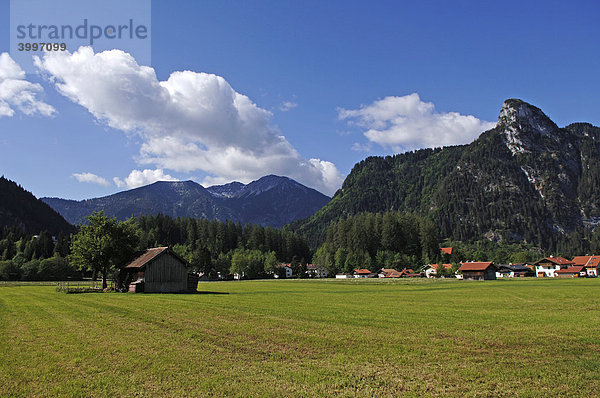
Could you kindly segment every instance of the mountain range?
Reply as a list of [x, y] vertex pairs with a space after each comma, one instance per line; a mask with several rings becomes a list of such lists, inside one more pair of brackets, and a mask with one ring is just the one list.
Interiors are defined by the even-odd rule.
[[236, 222], [259, 224], [266, 226], [280, 227], [292, 221], [308, 217], [328, 202], [330, 198], [287, 177], [269, 175], [247, 184], [237, 182], [205, 188], [194, 181], [161, 181], [145, 186], [103, 197], [79, 201], [45, 197], [41, 199], [62, 215], [65, 219], [73, 224], [85, 223], [85, 217], [96, 211], [103, 209], [108, 216], [123, 220], [133, 216], [161, 213], [173, 217], [189, 217], [222, 220], [232, 220]]
[[495, 241], [518, 242], [531, 242], [548, 248], [559, 237], [574, 231], [592, 229], [600, 223], [600, 129], [588, 123], [576, 123], [560, 128], [538, 108], [519, 99], [508, 99], [502, 106], [496, 127], [483, 133], [472, 144], [432, 149], [426, 149], [385, 157], [370, 157], [356, 164], [330, 202], [309, 218], [292, 223], [290, 228], [306, 235], [314, 247], [324, 240], [327, 228], [331, 221], [361, 212], [379, 212], [394, 210], [417, 213], [434, 219], [442, 239], [472, 241], [485, 238]]

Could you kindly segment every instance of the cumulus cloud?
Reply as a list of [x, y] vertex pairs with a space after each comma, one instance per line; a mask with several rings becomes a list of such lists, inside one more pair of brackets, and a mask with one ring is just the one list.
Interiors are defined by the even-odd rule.
[[436, 111], [433, 103], [423, 102], [416, 92], [402, 97], [390, 96], [356, 110], [338, 109], [338, 118], [365, 129], [364, 135], [367, 139], [384, 147], [389, 147], [398, 152], [428, 147], [437, 147], [471, 142], [475, 138], [484, 131], [494, 127], [496, 123], [484, 121], [470, 115], [462, 115], [456, 112], [440, 113]]
[[[266, 174], [285, 175], [329, 194], [333, 192], [341, 185], [342, 177], [333, 164], [326, 167], [301, 157], [276, 127], [271, 125], [272, 113], [257, 106], [246, 96], [236, 92], [222, 77], [212, 74], [183, 71], [173, 72], [166, 81], [159, 81], [153, 68], [139, 65], [131, 55], [119, 50], [96, 53], [89, 47], [83, 47], [74, 53], [63, 52], [49, 53], [35, 61], [39, 69], [50, 76], [59, 92], [84, 107], [98, 119], [116, 129], [140, 135], [143, 143], [140, 149], [140, 163], [160, 168], [188, 172], [200, 170], [210, 174], [208, 180], [249, 182]], [[331, 174], [331, 165], [335, 170], [335, 178]]]
[[280, 105], [279, 110], [283, 112], [286, 112], [298, 106], [298, 104], [294, 102], [289, 101], [285, 101]]
[[111, 184], [104, 178], [92, 173], [86, 172], [88, 173], [74, 173], [72, 176], [76, 178], [79, 182], [92, 183], [107, 186]]
[[39, 97], [43, 92], [42, 86], [25, 80], [26, 74], [17, 63], [12, 59], [8, 53], [0, 53], [0, 117], [6, 116], [11, 118], [17, 110], [27, 115], [31, 115], [38, 114], [44, 116], [53, 116], [56, 112], [54, 108], [39, 99]]
[[130, 174], [123, 180], [117, 177], [113, 178], [114, 183], [119, 187], [125, 187], [131, 189], [150, 184], [159, 181], [177, 181], [177, 179], [169, 175], [164, 173], [163, 169], [157, 169], [153, 170], [149, 169], [142, 170], [144, 171], [136, 170], [132, 170]]

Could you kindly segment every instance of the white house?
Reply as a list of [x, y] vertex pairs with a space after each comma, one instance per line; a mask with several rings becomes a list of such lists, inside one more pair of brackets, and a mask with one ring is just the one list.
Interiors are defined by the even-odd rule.
[[371, 271], [367, 269], [355, 269], [353, 274], [354, 276], [354, 278], [367, 278], [371, 276]]
[[600, 274], [599, 270], [600, 266], [600, 256], [575, 256], [573, 259], [573, 266], [584, 266], [587, 274], [590, 277], [598, 277]]
[[535, 268], [537, 277], [556, 277], [555, 272], [563, 268], [573, 265], [573, 261], [571, 261], [561, 257], [554, 257], [546, 257], [534, 263]]
[[[285, 278], [291, 278], [293, 273], [292, 271], [291, 264], [278, 264], [277, 267], [285, 270]], [[274, 275], [275, 278], [279, 278], [280, 276], [280, 275], [277, 271]]]
[[307, 264], [307, 274], [309, 277], [318, 278], [325, 278], [329, 275], [328, 274], [326, 269], [317, 265], [311, 264]]
[[[424, 267], [425, 271], [425, 276], [428, 278], [433, 278], [435, 277], [437, 273], [437, 269], [439, 266], [439, 264], [429, 264]], [[443, 267], [448, 270], [452, 268], [452, 264], [442, 264]]]

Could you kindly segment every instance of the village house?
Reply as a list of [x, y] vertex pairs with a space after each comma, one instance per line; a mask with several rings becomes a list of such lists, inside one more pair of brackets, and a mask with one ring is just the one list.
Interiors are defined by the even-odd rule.
[[383, 268], [377, 272], [379, 278], [398, 278], [401, 276], [399, 271], [398, 271], [394, 269], [387, 269]]
[[291, 267], [291, 264], [287, 263], [289, 264], [281, 263], [283, 264], [278, 264], [277, 267], [281, 272], [282, 273], [276, 272], [273, 274], [274, 278], [278, 278], [282, 277], [287, 278], [291, 278], [293, 274], [293, 271]]
[[198, 276], [188, 272], [189, 264], [183, 259], [167, 247], [158, 247], [149, 249], [124, 267], [124, 271], [128, 273], [129, 287], [129, 292], [162, 293], [173, 293], [196, 292], [198, 283]]
[[573, 261], [573, 266], [584, 266], [588, 277], [598, 277], [600, 274], [600, 256], [594, 256], [575, 256], [572, 261]]
[[415, 271], [409, 268], [406, 268], [401, 271], [400, 272], [400, 277], [403, 278], [409, 278], [422, 277], [422, 274]]
[[313, 278], [326, 278], [328, 275], [327, 270], [324, 268], [314, 264], [307, 264], [307, 276]]
[[[425, 272], [425, 276], [428, 278], [433, 278], [435, 277], [437, 273], [437, 269], [439, 266], [439, 264], [429, 264], [424, 267]], [[449, 270], [452, 268], [452, 264], [443, 264], [441, 265], [445, 268], [443, 269]]]
[[458, 271], [461, 272], [464, 280], [496, 280], [496, 275], [497, 267], [491, 262], [463, 262], [461, 266]]
[[368, 278], [374, 276], [369, 269], [355, 269], [353, 273], [354, 278]]
[[563, 268], [559, 270], [555, 271], [555, 277], [567, 278], [580, 277], [585, 277], [587, 274], [585, 268], [585, 266], [570, 266], [572, 267]]
[[546, 257], [534, 263], [535, 268], [537, 277], [554, 277], [556, 271], [560, 270], [561, 268], [565, 268], [573, 264], [573, 262], [564, 258], [560, 257]]
[[335, 278], [338, 279], [350, 279], [354, 278], [354, 275], [352, 274], [336, 274]]
[[533, 269], [522, 264], [503, 264], [497, 266], [498, 270], [496, 272], [496, 278], [511, 278], [518, 277], [535, 276]]

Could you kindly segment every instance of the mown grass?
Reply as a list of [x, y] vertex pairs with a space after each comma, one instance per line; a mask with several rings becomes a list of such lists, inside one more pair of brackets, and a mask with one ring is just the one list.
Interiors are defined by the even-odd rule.
[[466, 281], [383, 281], [379, 280], [263, 281], [200, 283], [199, 290], [223, 294], [176, 295], [122, 294], [117, 293], [69, 295], [55, 292], [53, 286], [0, 286], [0, 396], [351, 396], [513, 396], [536, 397], [559, 396], [596, 396], [599, 390], [600, 352], [600, 279], [530, 280], [472, 282]]

